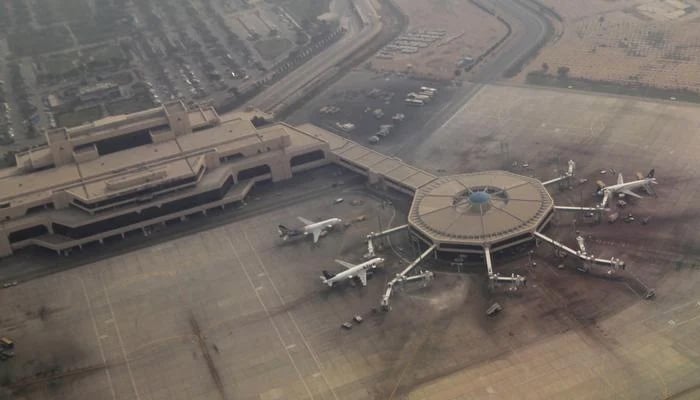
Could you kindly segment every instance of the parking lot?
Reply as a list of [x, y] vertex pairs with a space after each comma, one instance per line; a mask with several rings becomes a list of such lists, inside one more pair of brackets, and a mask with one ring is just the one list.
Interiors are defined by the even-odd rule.
[[[370, 145], [375, 149], [386, 154], [394, 154], [403, 142], [406, 136], [420, 130], [430, 120], [436, 111], [449, 104], [455, 92], [455, 87], [443, 82], [425, 81], [415, 79], [399, 74], [379, 74], [363, 70], [354, 70], [338, 82], [311, 100], [301, 109], [294, 112], [286, 121], [293, 123], [309, 121], [364, 145]], [[404, 103], [408, 93], [419, 93], [421, 85], [437, 89], [436, 95], [422, 106], [411, 106]], [[394, 128], [388, 136], [382, 137], [379, 143], [371, 144], [368, 139], [380, 132], [380, 125], [393, 124]], [[336, 107], [338, 111], [331, 113], [322, 113], [322, 109], [327, 106]], [[353, 129], [344, 131], [338, 124], [350, 123], [354, 125]], [[391, 121], [396, 114], [404, 114], [404, 119], [400, 122]], [[373, 113], [381, 109], [380, 117]]]

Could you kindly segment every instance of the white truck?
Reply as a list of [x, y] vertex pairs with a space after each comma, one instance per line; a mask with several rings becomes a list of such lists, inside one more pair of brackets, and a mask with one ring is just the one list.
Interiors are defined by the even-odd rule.
[[431, 100], [432, 98], [431, 96], [427, 95], [418, 94], [413, 92], [409, 93], [408, 92], [407, 98], [416, 100], [420, 100], [424, 102], [427, 102]]
[[405, 104], [411, 106], [422, 106], [425, 104], [424, 101], [416, 99], [410, 98], [406, 98], [405, 100]]

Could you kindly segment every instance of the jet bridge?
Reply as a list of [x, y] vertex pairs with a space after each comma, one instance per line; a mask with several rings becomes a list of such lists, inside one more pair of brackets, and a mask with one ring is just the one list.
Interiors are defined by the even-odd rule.
[[390, 307], [389, 302], [394, 286], [395, 285], [400, 282], [408, 282], [423, 279], [428, 280], [433, 278], [433, 273], [429, 271], [425, 271], [415, 276], [407, 276], [408, 273], [415, 268], [418, 264], [432, 253], [437, 247], [437, 245], [432, 245], [417, 258], [412, 262], [403, 270], [395, 276], [392, 280], [387, 283], [385, 292], [381, 301], [381, 308], [385, 311], [389, 311]]
[[535, 237], [549, 243], [561, 252], [570, 254], [582, 260], [584, 264], [578, 269], [584, 272], [588, 272], [593, 266], [608, 266], [607, 274], [612, 275], [620, 270], [624, 270], [625, 266], [624, 261], [614, 257], [607, 259], [596, 258], [594, 255], [588, 252], [585, 246], [585, 241], [583, 237], [579, 235], [576, 238], [579, 250], [575, 250], [549, 237], [538, 232], [534, 232]]
[[566, 187], [570, 186], [571, 179], [575, 177], [575, 162], [572, 160], [568, 160], [568, 168], [566, 172], [561, 176], [548, 181], [543, 182], [541, 183], [545, 186], [559, 182], [561, 187]]
[[607, 207], [610, 196], [610, 191], [608, 190], [603, 189], [603, 198], [600, 203], [599, 206], [601, 208]]
[[588, 207], [566, 206], [556, 206], [555, 204], [554, 208], [555, 210], [566, 211], [585, 211], [596, 212], [600, 212], [605, 210], [605, 208], [599, 207]]
[[526, 277], [519, 275], [514, 274], [514, 273], [509, 276], [502, 276], [498, 273], [494, 273], [492, 263], [490, 248], [488, 247], [484, 247], [486, 264], [487, 264], [487, 269], [489, 281], [489, 287], [492, 291], [498, 285], [502, 283], [506, 283], [511, 285], [510, 290], [515, 292], [518, 288], [526, 286]]
[[371, 258], [375, 256], [374, 245], [373, 239], [385, 236], [408, 228], [407, 224], [397, 226], [377, 233], [373, 232], [367, 235], [367, 244], [368, 248], [367, 252], [364, 256], [365, 260]]

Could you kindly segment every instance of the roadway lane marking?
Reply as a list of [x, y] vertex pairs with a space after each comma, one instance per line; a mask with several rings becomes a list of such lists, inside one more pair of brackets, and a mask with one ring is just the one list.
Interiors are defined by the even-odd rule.
[[[450, 118], [437, 129], [433, 133], [437, 132], [437, 131], [441, 130], [449, 124], [450, 124], [453, 119], [458, 116], [461, 115], [464, 110], [469, 104], [485, 85], [483, 84], [476, 84], [471, 88], [465, 94], [468, 98], [465, 104], [460, 107]], [[470, 93], [473, 89], [475, 93]]]

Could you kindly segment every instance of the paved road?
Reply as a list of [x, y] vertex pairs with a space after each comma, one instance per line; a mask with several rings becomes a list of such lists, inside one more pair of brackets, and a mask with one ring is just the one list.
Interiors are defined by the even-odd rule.
[[[353, 2], [358, 13], [367, 24], [361, 25], [358, 18], [348, 18], [348, 32], [337, 42], [268, 88], [251, 100], [249, 104], [264, 111], [272, 113], [282, 105], [293, 101], [304, 93], [306, 88], [325, 73], [330, 73], [340, 61], [360, 48], [366, 45], [378, 35], [382, 28], [382, 24], [376, 11], [369, 0]], [[351, 13], [349, 8], [345, 11]]]
[[508, 69], [535, 48], [547, 33], [549, 22], [545, 17], [536, 13], [518, 0], [480, 0], [482, 5], [493, 11], [512, 25], [513, 33], [495, 53], [484, 61], [471, 77], [469, 82], [465, 82], [458, 92], [454, 97], [454, 101], [447, 104], [441, 109], [437, 111], [424, 127], [423, 132], [431, 132], [429, 135], [413, 135], [401, 145], [393, 155], [398, 156], [407, 156], [404, 151], [412, 151], [429, 136], [439, 133], [439, 128], [449, 123], [451, 117], [459, 112], [484, 85], [501, 79]]

